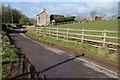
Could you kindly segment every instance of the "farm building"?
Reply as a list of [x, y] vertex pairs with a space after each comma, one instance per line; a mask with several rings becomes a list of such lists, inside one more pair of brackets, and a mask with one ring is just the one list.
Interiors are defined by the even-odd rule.
[[117, 19], [120, 19], [120, 17], [119, 15]]
[[95, 16], [95, 20], [100, 21], [102, 18], [99, 16]]
[[55, 18], [64, 17], [64, 15], [60, 15], [52, 14], [47, 13], [46, 9], [42, 9], [44, 10], [39, 14], [37, 16], [37, 25], [43, 26], [47, 26], [54, 23], [55, 22]]

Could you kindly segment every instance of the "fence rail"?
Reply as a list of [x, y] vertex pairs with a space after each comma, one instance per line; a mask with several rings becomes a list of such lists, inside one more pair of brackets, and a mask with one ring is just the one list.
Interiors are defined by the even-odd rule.
[[52, 36], [56, 37], [57, 38], [61, 38], [67, 40], [78, 41], [82, 43], [87, 43], [85, 42], [92, 44], [93, 44], [93, 46], [99, 47], [103, 46], [104, 47], [109, 47], [107, 48], [113, 50], [117, 51], [120, 46], [120, 44], [118, 42], [120, 39], [118, 36], [120, 33], [119, 31], [111, 31], [104, 29], [106, 30], [94, 30], [78, 29], [73, 29], [65, 28], [61, 28], [55, 27], [57, 28], [53, 27], [35, 27], [34, 31], [38, 34], [40, 33], [41, 34]]

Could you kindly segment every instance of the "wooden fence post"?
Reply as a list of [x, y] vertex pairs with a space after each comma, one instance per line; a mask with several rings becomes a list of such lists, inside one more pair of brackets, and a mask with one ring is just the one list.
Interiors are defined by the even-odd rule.
[[43, 29], [43, 33], [45, 36], [45, 26]]
[[40, 32], [39, 33], [43, 34], [42, 29], [40, 26]]
[[103, 33], [103, 45], [105, 48], [106, 36], [106, 28]]
[[39, 26], [39, 33], [38, 31], [39, 35], [41, 32], [41, 28]]
[[42, 34], [42, 31], [40, 26], [39, 29], [39, 34]]
[[58, 26], [57, 29], [57, 33], [56, 37], [58, 38]]
[[41, 28], [39, 26], [39, 32], [37, 33], [41, 34]]
[[37, 27], [35, 27], [35, 33], [37, 33]]
[[66, 39], [68, 40], [69, 38], [68, 39], [69, 36], [69, 32], [67, 27]]
[[35, 27], [35, 33], [37, 33], [37, 27]]
[[50, 35], [50, 25], [49, 27], [49, 37]]
[[82, 39], [81, 43], [85, 42], [84, 41], [84, 28], [82, 28]]
[[36, 33], [39, 34], [39, 27], [35, 27]]
[[44, 28], [40, 27], [40, 31], [42, 34], [43, 36], [43, 29]]
[[37, 32], [39, 35], [39, 27], [37, 27]]

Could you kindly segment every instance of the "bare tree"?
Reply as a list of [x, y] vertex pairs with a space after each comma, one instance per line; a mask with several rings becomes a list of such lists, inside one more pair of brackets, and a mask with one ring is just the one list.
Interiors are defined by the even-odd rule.
[[96, 11], [91, 11], [90, 15], [92, 19], [93, 21], [97, 13]]
[[112, 17], [111, 15], [112, 19], [117, 19], [117, 15], [112, 15]]
[[106, 15], [102, 15], [101, 18], [101, 19], [105, 19]]
[[83, 18], [84, 17], [77, 15], [79, 16], [76, 16], [77, 21], [78, 20], [82, 20]]
[[108, 18], [111, 20], [117, 19], [118, 16], [116, 15], [112, 15]]

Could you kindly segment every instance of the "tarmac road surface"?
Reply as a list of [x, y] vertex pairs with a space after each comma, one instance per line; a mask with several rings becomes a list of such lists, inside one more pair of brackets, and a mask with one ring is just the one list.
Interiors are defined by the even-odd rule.
[[11, 33], [10, 35], [13, 40], [15, 45], [20, 48], [21, 52], [26, 55], [26, 56], [30, 62], [34, 65], [37, 70], [38, 71], [45, 75], [48, 78], [104, 78], [117, 77], [112, 74], [105, 73], [105, 72], [101, 70], [103, 69], [97, 70], [99, 68], [94, 67], [94, 65], [88, 64], [91, 62], [86, 62], [86, 60], [82, 59], [82, 56], [77, 57], [70, 55], [66, 52], [52, 47], [47, 45], [45, 45], [36, 41], [33, 40], [25, 36], [24, 34], [20, 33]]

